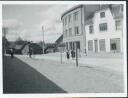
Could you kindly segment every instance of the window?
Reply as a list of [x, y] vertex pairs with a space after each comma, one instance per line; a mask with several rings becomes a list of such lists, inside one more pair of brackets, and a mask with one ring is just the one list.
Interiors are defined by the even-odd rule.
[[88, 51], [93, 51], [93, 40], [89, 40], [88, 43]]
[[79, 33], [79, 27], [77, 27], [79, 26], [75, 27], [75, 35], [78, 35]]
[[72, 28], [69, 28], [69, 36], [72, 36]]
[[72, 42], [69, 42], [70, 48], [70, 50], [74, 49], [72, 47]]
[[104, 18], [105, 16], [105, 12], [101, 12], [100, 15], [101, 18]]
[[107, 23], [102, 23], [98, 25], [100, 26], [99, 27], [100, 31], [106, 31], [107, 29]]
[[75, 12], [74, 15], [74, 19], [75, 21], [78, 20], [78, 12]]
[[67, 25], [67, 17], [65, 17], [65, 25]]
[[105, 39], [100, 39], [102, 40], [99, 40], [100, 51], [105, 51], [106, 50], [105, 43]]
[[116, 30], [121, 30], [121, 20], [116, 20], [115, 22]]
[[63, 27], [64, 25], [64, 18], [63, 20]]
[[68, 37], [67, 30], [65, 30], [65, 37]]
[[92, 34], [93, 32], [93, 25], [90, 25], [89, 28], [89, 33]]
[[71, 15], [69, 15], [68, 17], [68, 21], [70, 24], [71, 20]]
[[78, 41], [76, 41], [76, 45], [77, 49], [80, 49], [80, 42]]

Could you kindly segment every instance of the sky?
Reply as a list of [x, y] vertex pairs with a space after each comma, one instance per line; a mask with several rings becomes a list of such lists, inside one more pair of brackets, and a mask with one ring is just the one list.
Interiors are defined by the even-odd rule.
[[62, 13], [63, 13], [68, 9], [69, 9], [75, 5], [52, 5], [31, 5], [9, 5], [5, 4], [7, 5], [2, 5], [2, 26], [4, 27], [8, 27], [8, 31], [7, 38], [9, 41], [14, 41], [19, 37], [20, 37], [24, 40], [32, 41], [34, 42], [38, 42], [43, 40], [42, 25], [44, 29], [44, 41], [47, 43], [54, 43], [57, 39], [62, 33], [62, 26], [61, 17]]

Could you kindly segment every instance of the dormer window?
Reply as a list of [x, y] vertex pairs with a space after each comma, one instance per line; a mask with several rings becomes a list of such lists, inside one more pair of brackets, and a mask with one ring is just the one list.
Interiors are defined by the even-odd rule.
[[100, 18], [104, 18], [105, 16], [105, 12], [101, 12], [100, 14]]

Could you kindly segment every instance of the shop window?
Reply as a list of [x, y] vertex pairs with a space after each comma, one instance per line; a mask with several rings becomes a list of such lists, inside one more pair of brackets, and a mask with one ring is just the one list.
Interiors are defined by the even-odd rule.
[[105, 39], [101, 39], [100, 41], [99, 39], [99, 43], [100, 51], [105, 51], [106, 49], [105, 45], [106, 47], [105, 43]]
[[89, 40], [88, 43], [88, 51], [93, 51], [93, 40]]

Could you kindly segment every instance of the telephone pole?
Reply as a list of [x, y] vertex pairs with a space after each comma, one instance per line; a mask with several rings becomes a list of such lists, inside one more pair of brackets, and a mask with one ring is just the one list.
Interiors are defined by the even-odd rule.
[[42, 29], [43, 37], [43, 46], [42, 44], [43, 53], [44, 55], [44, 27], [42, 25]]

